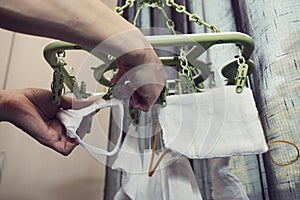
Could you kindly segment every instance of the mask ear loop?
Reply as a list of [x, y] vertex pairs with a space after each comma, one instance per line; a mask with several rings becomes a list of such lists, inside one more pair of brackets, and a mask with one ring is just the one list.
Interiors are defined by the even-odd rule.
[[107, 101], [103, 104], [96, 105], [92, 105], [88, 107], [78, 110], [74, 111], [80, 113], [81, 117], [81, 119], [91, 113], [95, 111], [95, 109], [98, 110], [108, 107], [118, 106], [119, 107], [120, 115], [120, 130], [119, 137], [115, 146], [113, 150], [109, 152], [109, 151], [95, 147], [91, 145], [87, 144], [76, 134], [72, 134], [72, 137], [77, 139], [80, 145], [84, 147], [87, 150], [94, 153], [103, 155], [107, 156], [111, 156], [115, 154], [116, 154], [119, 149], [120, 144], [122, 139], [123, 127], [124, 110], [123, 105], [121, 101], [113, 99], [107, 102]]
[[78, 141], [80, 145], [81, 145], [89, 151], [95, 153], [105, 155], [107, 156], [111, 156], [117, 153], [119, 149], [120, 144], [122, 139], [123, 128], [123, 124], [124, 112], [123, 104], [120, 102], [112, 102], [108, 105], [104, 107], [117, 106], [118, 106], [120, 113], [120, 130], [119, 137], [115, 146], [113, 150], [109, 152], [109, 151], [98, 148], [95, 147], [84, 143], [78, 135], [76, 133]]
[[296, 158], [289, 162], [284, 164], [277, 163], [274, 159], [269, 148], [268, 153], [272, 162], [276, 165], [279, 166], [287, 166], [292, 164], [296, 162], [297, 161], [298, 161], [300, 154], [299, 149], [296, 145], [296, 144], [293, 143], [288, 141], [283, 140], [280, 140], [276, 141], [268, 142], [267, 145], [269, 146], [273, 144], [280, 143], [285, 143], [293, 146], [293, 148], [294, 146], [297, 152], [297, 154]]
[[154, 140], [152, 148], [152, 151], [150, 163], [148, 172], [148, 176], [151, 177], [154, 173], [156, 170], [158, 166], [162, 160], [170, 150], [171, 149], [166, 149], [159, 158], [157, 162], [153, 168], [153, 165], [154, 159], [157, 143], [158, 134], [160, 130], [160, 125], [158, 122], [155, 130], [154, 139]]

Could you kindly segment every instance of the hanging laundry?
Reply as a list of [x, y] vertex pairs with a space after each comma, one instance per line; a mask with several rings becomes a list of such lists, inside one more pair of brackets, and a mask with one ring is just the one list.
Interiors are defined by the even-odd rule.
[[225, 157], [223, 158], [214, 158], [210, 160], [211, 162], [212, 187], [212, 198], [215, 200], [247, 200], [249, 199], [244, 189], [242, 184], [237, 177], [236, 177], [229, 171], [228, 167], [230, 158], [229, 157]]
[[167, 97], [167, 106], [160, 110], [159, 120], [163, 130], [163, 137], [165, 146], [170, 149], [190, 158], [198, 158], [228, 157], [236, 155], [259, 154], [267, 151], [267, 147], [252, 93], [250, 89], [246, 88], [243, 93], [237, 95], [235, 86], [227, 86], [220, 88], [212, 89], [202, 93], [175, 95]]
[[[117, 159], [111, 168], [116, 169], [121, 169], [123, 174], [122, 181], [122, 187], [116, 195], [114, 200], [124, 200], [129, 199], [136, 200], [145, 199], [143, 200], [152, 199], [168, 200], [171, 199], [187, 199], [202, 200], [194, 174], [187, 158], [178, 154], [170, 151], [164, 158], [155, 172], [150, 178], [148, 175], [148, 171], [151, 158], [151, 149], [141, 152], [138, 146], [138, 133], [135, 129], [135, 127], [131, 125], [125, 139]], [[155, 158], [155, 162], [156, 162], [163, 152], [160, 152]]]

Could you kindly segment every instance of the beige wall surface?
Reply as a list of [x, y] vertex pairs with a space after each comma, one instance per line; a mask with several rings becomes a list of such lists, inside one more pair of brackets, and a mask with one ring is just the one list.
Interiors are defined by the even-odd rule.
[[14, 40], [14, 33], [1, 29], [0, 30], [0, 53], [1, 57], [0, 62], [0, 87], [2, 88], [4, 85], [6, 80], [7, 68], [9, 64], [11, 50], [11, 46]]
[[[98, 200], [102, 199], [103, 195], [105, 172], [104, 157], [101, 163], [97, 161], [86, 151], [81, 147], [77, 147], [69, 156], [65, 157], [48, 148], [41, 145], [19, 129], [8, 123], [0, 123], [0, 152], [5, 152], [5, 157], [2, 174], [0, 182], [0, 200], [88, 200]], [[52, 70], [42, 56], [43, 49], [52, 39], [31, 36], [15, 33], [0, 29], [0, 87], [4, 89], [8, 89], [32, 87], [50, 89], [50, 84], [52, 77]], [[104, 147], [107, 141], [102, 138], [108, 131], [108, 126], [109, 112], [107, 110], [97, 115], [98, 122], [93, 123], [92, 134], [87, 137], [89, 141], [99, 141], [100, 145]], [[69, 61], [75, 68], [81, 65], [88, 56], [86, 52], [67, 52]], [[106, 0], [105, 3], [111, 7], [113, 7], [116, 1]], [[92, 135], [94, 132], [103, 134], [94, 136]]]

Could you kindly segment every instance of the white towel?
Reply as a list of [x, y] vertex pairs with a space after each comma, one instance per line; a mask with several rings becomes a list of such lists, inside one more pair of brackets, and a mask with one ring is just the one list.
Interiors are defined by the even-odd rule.
[[235, 93], [235, 86], [226, 86], [221, 88], [212, 89], [202, 93], [198, 93], [168, 96], [167, 99], [167, 106], [161, 109], [159, 120], [163, 130], [163, 137], [165, 146], [190, 158], [196, 158], [229, 157], [235, 155], [260, 154], [267, 151], [267, 147], [254, 100], [251, 90], [247, 88], [240, 94]]

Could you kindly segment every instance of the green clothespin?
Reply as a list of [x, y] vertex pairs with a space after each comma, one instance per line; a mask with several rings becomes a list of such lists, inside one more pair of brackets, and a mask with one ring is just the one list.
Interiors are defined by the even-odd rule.
[[51, 98], [51, 102], [56, 105], [59, 105], [61, 101], [61, 97], [63, 92], [64, 86], [64, 76], [62, 72], [62, 68], [63, 68], [65, 64], [64, 57], [65, 56], [64, 52], [59, 52], [57, 58], [57, 64], [54, 69], [53, 76], [53, 80], [51, 86], [52, 94]]
[[245, 58], [241, 55], [240, 55], [237, 60], [238, 65], [237, 74], [235, 79], [236, 83], [236, 92], [238, 93], [242, 93], [244, 88], [248, 72], [248, 68], [249, 68], [248, 64], [246, 62]]

